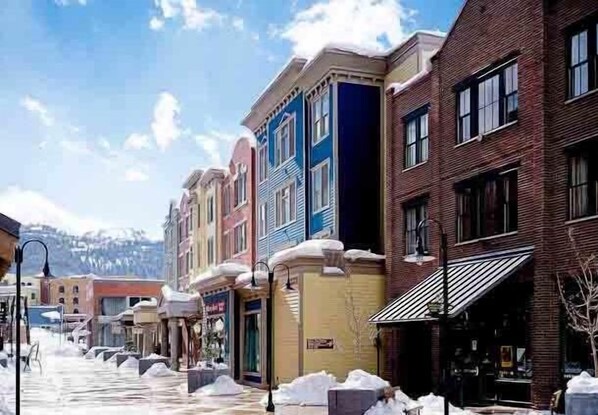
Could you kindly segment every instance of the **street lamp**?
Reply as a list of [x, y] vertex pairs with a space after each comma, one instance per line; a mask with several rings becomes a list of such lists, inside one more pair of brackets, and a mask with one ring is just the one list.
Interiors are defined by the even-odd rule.
[[[446, 233], [442, 225], [438, 220], [426, 218], [420, 221], [417, 226], [416, 231], [417, 245], [415, 254], [406, 256], [404, 260], [410, 263], [417, 263], [418, 265], [435, 260], [435, 257], [430, 254], [421, 235], [421, 229], [429, 222], [433, 222], [439, 227], [441, 234], [441, 244], [440, 248], [443, 272], [442, 275], [442, 304], [435, 299], [427, 304], [430, 316], [439, 319], [440, 325], [440, 344], [439, 363], [442, 373], [442, 382], [444, 398], [444, 415], [449, 415], [449, 403], [448, 399], [450, 368], [450, 362], [448, 358], [449, 301], [448, 280], [448, 246]], [[442, 313], [439, 312], [442, 307]]]
[[16, 295], [17, 299], [16, 304], [16, 360], [15, 364], [16, 374], [16, 410], [15, 414], [20, 415], [20, 382], [21, 372], [20, 368], [21, 358], [21, 280], [21, 267], [23, 260], [23, 253], [26, 246], [30, 243], [34, 242], [42, 245], [45, 251], [45, 260], [43, 268], [43, 273], [44, 277], [50, 277], [51, 275], [48, 259], [48, 249], [46, 245], [43, 241], [36, 239], [25, 241], [22, 245], [17, 245], [15, 249], [16, 277]]
[[257, 261], [252, 268], [252, 272], [251, 287], [254, 289], [259, 288], [255, 276], [255, 270], [257, 265], [261, 265], [267, 269], [268, 273], [269, 294], [267, 298], [266, 308], [267, 340], [266, 349], [267, 347], [267, 362], [266, 378], [268, 385], [268, 401], [266, 409], [266, 412], [271, 413], [275, 413], [275, 407], [272, 396], [272, 372], [273, 366], [272, 362], [273, 358], [272, 353], [273, 325], [272, 327], [273, 317], [273, 309], [272, 305], [273, 297], [273, 291], [274, 273], [277, 267], [281, 267], [286, 268], [287, 274], [287, 281], [283, 289], [286, 291], [294, 291], [290, 281], [290, 270], [288, 266], [284, 264], [278, 264], [271, 269], [268, 264], [262, 261]]

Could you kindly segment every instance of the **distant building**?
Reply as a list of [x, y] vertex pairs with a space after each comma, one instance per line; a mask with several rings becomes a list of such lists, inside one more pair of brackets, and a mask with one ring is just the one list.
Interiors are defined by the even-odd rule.
[[0, 213], [0, 279], [2, 279], [8, 270], [9, 270], [14, 258], [15, 247], [19, 239], [20, 223]]
[[180, 213], [175, 201], [171, 201], [169, 205], [169, 211], [167, 216], [163, 225], [164, 239], [164, 267], [163, 276], [167, 285], [176, 290], [178, 286], [179, 272], [179, 267], [178, 252], [179, 246], [178, 242], [179, 220]]
[[49, 305], [55, 306], [60, 304], [64, 309], [64, 314], [91, 314], [93, 308], [91, 300], [90, 289], [92, 282], [97, 276], [90, 274], [84, 275], [70, 276], [50, 279], [49, 284]]
[[[36, 276], [25, 276], [21, 278], [21, 295], [27, 298], [28, 305], [39, 305], [41, 302], [40, 295], [40, 291], [41, 281], [42, 277]], [[11, 286], [16, 284], [16, 274], [6, 274], [6, 275], [0, 284], [2, 285]]]
[[179, 206], [178, 233], [177, 231], [178, 241], [178, 268], [179, 272], [178, 277], [178, 286], [179, 290], [185, 289], [189, 282], [189, 276], [192, 265], [192, 253], [190, 245], [191, 238], [190, 235], [190, 229], [192, 226], [192, 221], [190, 213], [190, 205], [189, 194], [185, 191], [181, 198]]

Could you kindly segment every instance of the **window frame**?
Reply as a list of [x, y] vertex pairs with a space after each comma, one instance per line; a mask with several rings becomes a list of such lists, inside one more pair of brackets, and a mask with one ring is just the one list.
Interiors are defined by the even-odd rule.
[[[234, 180], [233, 179], [234, 207], [235, 209], [247, 203], [247, 166], [241, 163], [237, 164], [237, 173]], [[241, 194], [242, 198], [239, 196]]]
[[[598, 216], [598, 164], [594, 161], [598, 161], [598, 143], [594, 142], [590, 142], [583, 146], [574, 149], [568, 152], [567, 157], [567, 220], [572, 221], [595, 216]], [[584, 186], [588, 187], [583, 194], [587, 200], [585, 212], [577, 215], [573, 215], [572, 191], [575, 189]], [[587, 180], [583, 183], [573, 184], [572, 169], [572, 160], [576, 158], [585, 158]]]
[[[311, 169], [311, 202], [312, 214], [316, 214], [322, 212], [330, 207], [330, 181], [330, 160], [326, 159]], [[316, 207], [316, 201], [317, 199], [315, 193], [317, 176], [319, 172], [321, 172], [320, 179], [321, 190], [320, 195], [320, 205]], [[324, 168], [327, 170], [326, 181], [324, 181], [324, 176], [323, 172]], [[326, 195], [326, 204], [323, 203], [324, 195]], [[324, 192], [324, 185], [326, 185], [326, 192]]]
[[[243, 220], [237, 224], [233, 227], [233, 243], [232, 258], [243, 254], [247, 252], [248, 248], [247, 231], [247, 220]], [[241, 240], [236, 240], [239, 236]]]
[[215, 210], [214, 203], [214, 195], [210, 195], [207, 199], [207, 224], [211, 224], [215, 221], [215, 217], [214, 210]]
[[[294, 159], [296, 155], [296, 118], [294, 112], [281, 121], [280, 125], [276, 128], [274, 132], [275, 154], [275, 169], [277, 169]], [[279, 154], [281, 146], [282, 136], [283, 135], [278, 133], [282, 132], [285, 126], [288, 126], [289, 134], [289, 145], [288, 158], [281, 160], [280, 157], [281, 153]], [[292, 131], [293, 144], [292, 147], [290, 141], [291, 136], [291, 132]]]
[[[570, 100], [578, 98], [598, 89], [598, 12], [573, 25], [567, 29], [567, 34], [565, 38], [566, 62], [565, 60], [566, 74], [566, 100]], [[574, 37], [581, 35], [583, 32], [587, 32], [586, 47], [586, 60], [577, 62], [576, 64], [572, 64], [573, 52], [573, 47], [572, 42]], [[576, 68], [584, 65], [587, 64], [587, 90], [577, 95], [573, 94], [575, 86], [573, 74]]]
[[[268, 203], [267, 201], [260, 204], [258, 208], [258, 239], [263, 239], [268, 236]], [[263, 226], [262, 223], [262, 212], [263, 214]]]
[[209, 236], [207, 239], [207, 265], [210, 266], [215, 264], [216, 260], [215, 244], [215, 240], [214, 236]]
[[[329, 85], [323, 91], [312, 100], [310, 104], [311, 112], [311, 118], [310, 129], [312, 146], [316, 145], [322, 141], [330, 135], [330, 121], [331, 103]], [[327, 106], [324, 105], [324, 97], [327, 97]], [[318, 112], [317, 111], [319, 108], [319, 117], [317, 116]], [[321, 129], [325, 130], [322, 132], [319, 130]]]
[[[422, 196], [407, 202], [403, 205], [404, 227], [404, 232], [403, 234], [405, 251], [405, 255], [411, 255], [415, 253], [416, 247], [414, 246], [412, 251], [410, 251], [410, 235], [414, 233], [415, 237], [414, 239], [416, 242], [417, 231], [417, 227], [422, 220], [428, 218], [428, 196]], [[430, 249], [429, 226], [427, 222], [422, 226], [424, 242], [424, 246]], [[415, 227], [411, 230], [409, 224], [409, 218], [408, 211], [415, 211]], [[419, 210], [423, 208], [424, 215], [422, 215], [422, 211]]]
[[[276, 190], [275, 195], [275, 230], [281, 229], [291, 224], [296, 221], [297, 211], [296, 207], [296, 203], [292, 203], [297, 200], [297, 185], [295, 179], [286, 183]], [[282, 216], [280, 212], [282, 205], [283, 197], [282, 193], [287, 189], [289, 189], [289, 220], [285, 222], [282, 222]], [[280, 200], [281, 202], [281, 206], [279, 206], [279, 194], [281, 194]]]
[[[403, 169], [406, 170], [424, 163], [428, 161], [429, 157], [429, 125], [429, 104], [426, 105], [410, 113], [403, 118], [403, 132], [404, 136], [403, 143], [404, 147], [403, 156]], [[408, 164], [408, 152], [411, 147], [415, 147], [415, 156], [413, 164]], [[414, 123], [415, 125], [415, 138], [413, 143], [409, 143], [409, 134], [410, 126]], [[425, 116], [426, 120], [426, 135], [422, 137], [422, 121]], [[426, 141], [426, 158], [423, 160], [424, 147], [423, 142]]]
[[269, 158], [268, 149], [268, 142], [266, 139], [263, 144], [258, 147], [258, 184], [265, 182], [268, 178]]

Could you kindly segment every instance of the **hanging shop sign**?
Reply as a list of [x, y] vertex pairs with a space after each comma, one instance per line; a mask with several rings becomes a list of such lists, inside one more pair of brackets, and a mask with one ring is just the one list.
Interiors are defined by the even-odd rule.
[[309, 338], [311, 339], [307, 339], [307, 349], [315, 350], [328, 349], [334, 349], [334, 339], [316, 338]]
[[207, 302], [205, 306], [206, 312], [208, 316], [213, 316], [225, 313], [227, 308], [227, 303], [226, 299], [218, 299], [218, 300], [211, 302]]

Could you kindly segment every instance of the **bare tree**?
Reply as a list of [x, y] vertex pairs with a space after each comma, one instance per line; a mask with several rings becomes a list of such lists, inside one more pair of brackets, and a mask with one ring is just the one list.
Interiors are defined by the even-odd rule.
[[573, 330], [586, 336], [591, 348], [595, 376], [598, 368], [598, 258], [595, 254], [587, 255], [582, 254], [576, 244], [572, 228], [568, 233], [576, 260], [576, 269], [564, 276], [557, 273], [557, 279], [560, 298], [568, 317], [570, 326]]
[[348, 328], [353, 338], [353, 346], [354, 352], [361, 363], [363, 356], [364, 346], [378, 346], [377, 340], [380, 333], [379, 329], [368, 321], [370, 314], [356, 303], [350, 276], [347, 276], [346, 280], [345, 295], [345, 309], [347, 317]]

